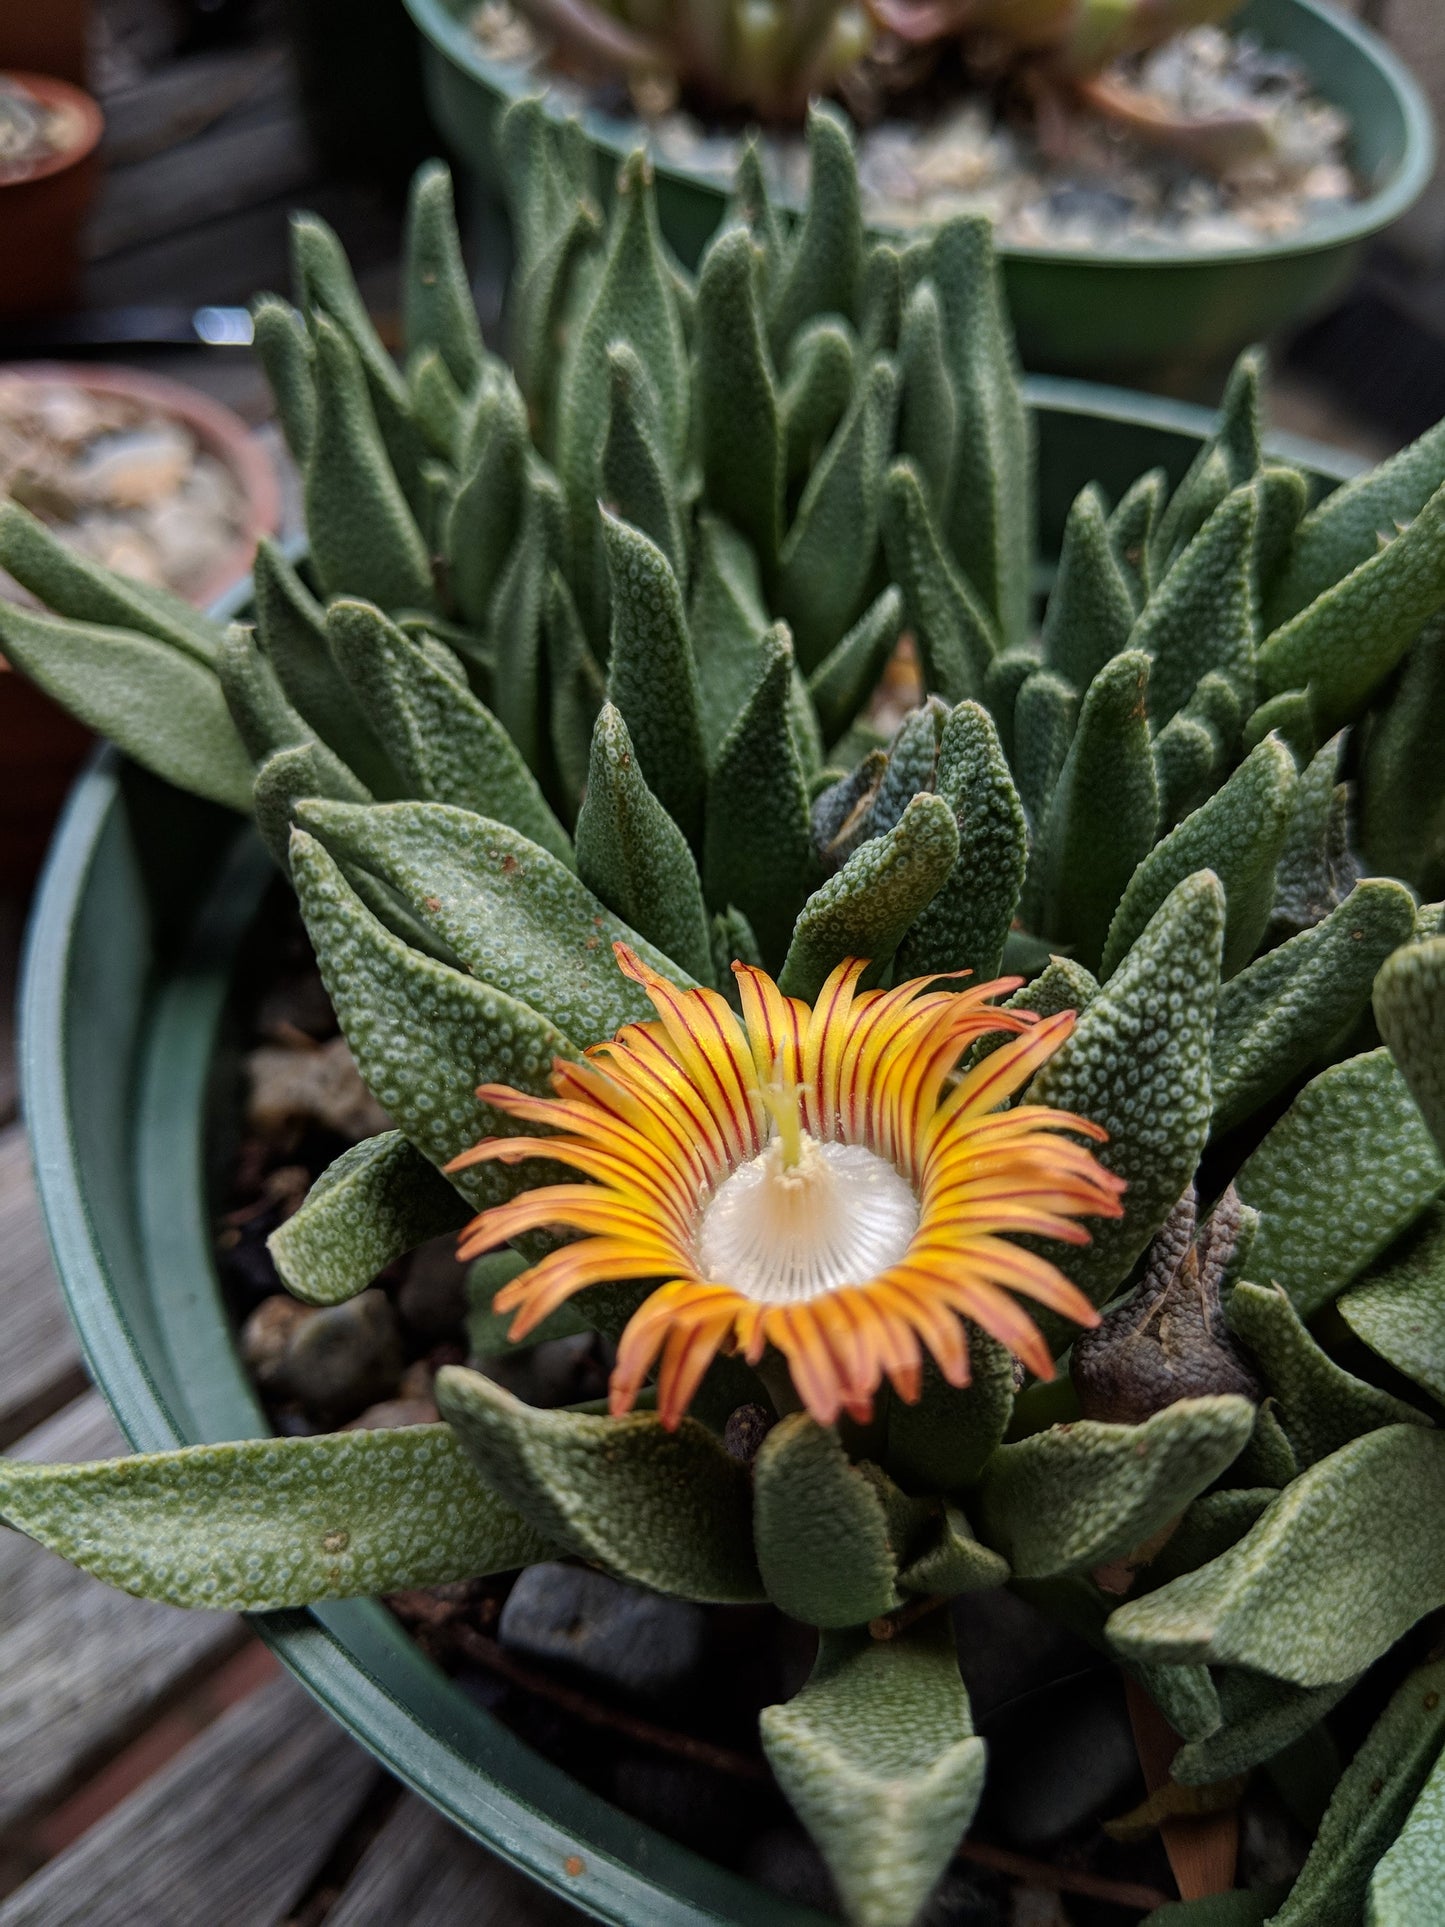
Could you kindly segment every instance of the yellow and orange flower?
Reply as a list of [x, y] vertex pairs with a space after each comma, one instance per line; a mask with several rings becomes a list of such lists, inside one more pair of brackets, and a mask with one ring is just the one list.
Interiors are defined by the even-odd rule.
[[[483, 1212], [462, 1234], [464, 1259], [543, 1226], [580, 1233], [508, 1284], [495, 1299], [519, 1340], [577, 1291], [611, 1280], [662, 1280], [634, 1314], [620, 1340], [609, 1399], [615, 1415], [628, 1411], [659, 1355], [658, 1415], [675, 1428], [717, 1352], [738, 1349], [755, 1365], [770, 1345], [784, 1357], [802, 1404], [824, 1425], [844, 1411], [865, 1421], [884, 1375], [906, 1401], [918, 1398], [924, 1347], [953, 1386], [969, 1383], [966, 1318], [994, 1336], [1042, 1378], [1054, 1375], [1045, 1340], [1013, 1293], [1092, 1327], [1099, 1315], [1056, 1266], [1013, 1240], [1021, 1233], [1086, 1244], [1081, 1215], [1120, 1216], [1123, 1185], [1076, 1138], [1104, 1139], [1105, 1131], [1074, 1114], [1031, 1104], [1000, 1110], [1071, 1032], [1072, 1012], [1041, 1019], [991, 1004], [1020, 981], [1007, 978], [957, 992], [920, 978], [881, 992], [858, 990], [867, 963], [850, 959], [832, 972], [811, 1010], [758, 969], [735, 963], [744, 1021], [713, 990], [678, 990], [618, 943], [620, 969], [643, 987], [659, 1015], [589, 1049], [583, 1062], [556, 1062], [551, 1100], [488, 1084], [477, 1095], [492, 1108], [559, 1134], [489, 1138], [458, 1158], [451, 1168], [545, 1155], [590, 1181], [541, 1187]], [[1005, 1030], [1013, 1036], [959, 1076], [959, 1059], [976, 1039]]]

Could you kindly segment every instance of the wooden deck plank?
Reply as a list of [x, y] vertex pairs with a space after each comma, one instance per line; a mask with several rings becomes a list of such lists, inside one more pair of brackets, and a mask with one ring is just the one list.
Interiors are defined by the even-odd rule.
[[[27, 1816], [54, 1804], [244, 1640], [247, 1629], [234, 1615], [186, 1611], [136, 1599], [102, 1585], [20, 1535], [0, 1529], [0, 1805], [0, 1833], [15, 1831]], [[115, 1456], [126, 1449], [98, 1394], [90, 1392], [22, 1441], [16, 1455], [38, 1461]]]
[[175, 1760], [0, 1906], [0, 1927], [254, 1927], [279, 1927], [311, 1884], [378, 1775], [373, 1762], [290, 1679], [280, 1679], [248, 1697], [211, 1726]]
[[28, 1148], [22, 1127], [15, 1123], [0, 1130], [0, 1342], [0, 1449], [5, 1447], [79, 1390], [84, 1384], [79, 1349], [69, 1324], [51, 1265], [48, 1246], [32, 1179]]
[[568, 1927], [587, 1918], [492, 1856], [416, 1797], [408, 1795], [397, 1805], [355, 1869], [342, 1898], [325, 1917], [325, 1927]]

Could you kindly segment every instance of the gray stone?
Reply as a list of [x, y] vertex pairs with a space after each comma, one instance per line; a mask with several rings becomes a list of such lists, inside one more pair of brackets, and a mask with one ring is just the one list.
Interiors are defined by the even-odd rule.
[[543, 1563], [524, 1570], [510, 1593], [499, 1622], [499, 1639], [512, 1651], [567, 1668], [633, 1695], [658, 1697], [678, 1688], [697, 1667], [703, 1652], [707, 1621], [697, 1605], [634, 1588], [589, 1569], [557, 1563]]
[[989, 1805], [1010, 1845], [1031, 1851], [1052, 1844], [1102, 1816], [1125, 1810], [1143, 1797], [1143, 1783], [1119, 1677], [1111, 1672], [1098, 1672], [1043, 1688], [990, 1743]]
[[467, 1307], [465, 1286], [466, 1270], [456, 1259], [454, 1238], [442, 1238], [425, 1245], [414, 1254], [398, 1294], [398, 1311], [405, 1324], [428, 1340], [460, 1334], [465, 1325]]
[[372, 1288], [342, 1304], [321, 1310], [294, 1329], [280, 1370], [285, 1390], [314, 1416], [332, 1422], [344, 1420], [395, 1394], [404, 1364], [395, 1314], [384, 1292]]
[[963, 1595], [954, 1602], [952, 1610], [961, 1668], [976, 1723], [982, 1726], [998, 1715], [1006, 1719], [1010, 1704], [1066, 1676], [1100, 1666], [1099, 1657], [1087, 1643], [1012, 1591], [1002, 1589]]

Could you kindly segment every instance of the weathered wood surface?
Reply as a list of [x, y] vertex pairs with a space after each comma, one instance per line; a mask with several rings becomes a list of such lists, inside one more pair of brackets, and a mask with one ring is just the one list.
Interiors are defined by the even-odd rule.
[[263, 1687], [221, 1717], [175, 1760], [0, 1905], [0, 1927], [227, 1927], [279, 1927], [319, 1874], [377, 1777], [378, 1768], [289, 1678]]
[[569, 1927], [586, 1919], [575, 1908], [539, 1889], [487, 1853], [414, 1796], [407, 1795], [398, 1803], [355, 1869], [338, 1904], [325, 1916], [325, 1927]]
[[[182, 1610], [134, 1598], [101, 1585], [20, 1535], [0, 1530], [0, 1831], [14, 1830], [29, 1813], [52, 1805], [78, 1783], [89, 1769], [109, 1758], [246, 1638], [244, 1623], [232, 1615]], [[90, 1392], [22, 1441], [14, 1456], [43, 1461], [109, 1457], [127, 1450], [98, 1394]]]
[[51, 1267], [48, 1246], [32, 1182], [28, 1148], [22, 1126], [13, 1123], [0, 1131], [0, 1449], [6, 1446], [83, 1387], [79, 1352]]

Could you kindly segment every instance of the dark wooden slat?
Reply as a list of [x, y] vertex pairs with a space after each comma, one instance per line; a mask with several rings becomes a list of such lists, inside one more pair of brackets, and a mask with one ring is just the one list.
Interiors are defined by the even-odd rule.
[[83, 1383], [78, 1345], [71, 1330], [51, 1266], [47, 1242], [34, 1189], [25, 1134], [19, 1124], [0, 1129], [0, 1447], [4, 1447], [78, 1391]]
[[377, 1776], [375, 1765], [290, 1679], [281, 1679], [259, 1690], [223, 1716], [169, 1765], [0, 1906], [0, 1927], [246, 1927], [278, 1927], [310, 1884]]
[[[213, 1668], [247, 1636], [243, 1622], [229, 1614], [184, 1611], [131, 1597], [102, 1585], [23, 1537], [0, 1527], [0, 1832], [13, 1831], [30, 1815], [51, 1806], [149, 1724], [155, 1714]], [[126, 1449], [98, 1394], [90, 1392], [24, 1440], [14, 1456], [41, 1461], [113, 1457]]]
[[286, 94], [291, 86], [285, 49], [275, 45], [192, 55], [160, 69], [124, 89], [107, 95], [102, 102], [106, 124], [102, 153], [110, 169], [128, 166], [196, 137], [235, 110]]
[[407, 1796], [398, 1804], [356, 1868], [340, 1901], [326, 1914], [325, 1927], [568, 1927], [587, 1918], [493, 1857], [414, 1796]]

